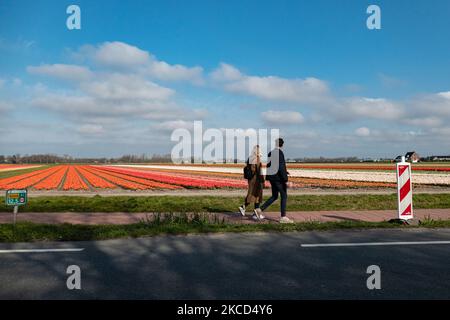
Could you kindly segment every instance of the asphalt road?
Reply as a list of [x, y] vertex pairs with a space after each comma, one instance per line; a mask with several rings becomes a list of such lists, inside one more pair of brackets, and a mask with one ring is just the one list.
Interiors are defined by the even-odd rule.
[[[0, 244], [0, 299], [318, 299], [450, 299], [450, 244], [407, 244], [359, 246], [305, 247], [301, 245], [340, 243], [450, 241], [450, 230], [416, 230], [380, 230], [286, 233], [261, 233], [167, 236], [148, 238], [85, 242], [17, 244]], [[66, 286], [66, 270], [69, 265], [78, 265], [81, 269], [81, 290], [68, 290]], [[368, 265], [378, 265], [381, 270], [381, 290], [367, 290], [366, 281], [369, 276], [366, 272]], [[7, 250], [28, 249], [59, 249], [80, 248], [84, 251], [58, 252], [11, 252]]]

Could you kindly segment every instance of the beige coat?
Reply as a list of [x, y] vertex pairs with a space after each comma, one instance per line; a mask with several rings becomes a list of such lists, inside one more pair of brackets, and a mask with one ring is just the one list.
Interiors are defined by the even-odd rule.
[[249, 164], [250, 167], [251, 165], [251, 169], [254, 174], [252, 178], [253, 179], [248, 180], [248, 191], [246, 199], [246, 202], [250, 204], [251, 203], [261, 203], [263, 199], [264, 176], [262, 174], [262, 165], [263, 164], [260, 163], [256, 164]]

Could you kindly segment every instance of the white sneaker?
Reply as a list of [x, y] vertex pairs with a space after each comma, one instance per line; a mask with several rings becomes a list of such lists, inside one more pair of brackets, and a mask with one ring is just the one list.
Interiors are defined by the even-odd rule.
[[252, 217], [253, 220], [258, 221], [259, 221], [259, 218], [255, 215], [257, 214], [253, 214]]
[[295, 222], [287, 217], [281, 217], [280, 219], [280, 223], [293, 223]]
[[242, 216], [246, 216], [244, 215], [246, 214], [245, 207], [241, 206], [240, 205], [239, 210]]
[[[254, 210], [254, 213], [256, 217], [260, 220], [263, 218], [265, 217], [263, 216], [262, 215], [262, 211], [260, 208], [258, 208]], [[261, 219], [261, 215], [262, 217]]]

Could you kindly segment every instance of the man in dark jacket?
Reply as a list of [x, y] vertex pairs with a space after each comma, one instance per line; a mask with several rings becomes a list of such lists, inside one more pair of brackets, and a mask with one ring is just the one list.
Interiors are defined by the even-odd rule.
[[268, 153], [268, 162], [267, 166], [266, 179], [270, 182], [272, 190], [272, 196], [259, 208], [255, 210], [255, 214], [259, 217], [265, 209], [278, 199], [278, 195], [280, 194], [281, 200], [281, 216], [280, 223], [293, 223], [293, 221], [286, 216], [287, 191], [288, 173], [286, 168], [286, 164], [284, 155], [282, 148], [284, 144], [284, 140], [280, 138], [276, 140], [276, 148]]

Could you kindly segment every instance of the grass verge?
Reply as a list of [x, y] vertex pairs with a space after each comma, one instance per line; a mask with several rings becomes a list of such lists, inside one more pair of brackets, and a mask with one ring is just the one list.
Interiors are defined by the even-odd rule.
[[[20, 208], [20, 212], [127, 212], [131, 213], [142, 212], [235, 212], [242, 203], [244, 197], [231, 197], [209, 196], [201, 197], [179, 196], [153, 196], [149, 197], [123, 196], [102, 197], [98, 195], [93, 197], [61, 196], [29, 198], [28, 204]], [[397, 194], [380, 195], [362, 194], [360, 195], [302, 195], [288, 196], [288, 203], [287, 207], [289, 211], [349, 210], [372, 210], [397, 209]], [[415, 208], [429, 209], [442, 208], [450, 208], [450, 194], [416, 194], [413, 199]], [[0, 212], [11, 212], [11, 208], [6, 207], [4, 203], [0, 203]], [[279, 210], [279, 200], [270, 207], [273, 212]]]
[[255, 232], [259, 231], [270, 232], [310, 231], [315, 230], [321, 231], [343, 229], [400, 228], [404, 229], [421, 227], [428, 228], [450, 228], [450, 220], [436, 220], [426, 219], [417, 226], [412, 226], [386, 222], [360, 222], [354, 221], [332, 222], [307, 222], [291, 224], [266, 223], [262, 224], [229, 224], [215, 219], [211, 220], [208, 216], [200, 214], [191, 215], [183, 214], [176, 215], [172, 214], [164, 214], [161, 218], [128, 225], [101, 225], [39, 224], [24, 222], [19, 223], [14, 227], [10, 224], [0, 224], [0, 242], [60, 241], [85, 241], [124, 238], [133, 238], [169, 234], [175, 235], [195, 233], [240, 232]]

